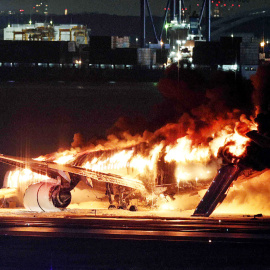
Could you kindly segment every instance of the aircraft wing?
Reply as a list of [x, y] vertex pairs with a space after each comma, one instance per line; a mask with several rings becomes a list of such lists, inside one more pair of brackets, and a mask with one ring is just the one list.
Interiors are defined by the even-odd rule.
[[18, 167], [22, 169], [27, 168], [34, 172], [42, 174], [46, 174], [51, 177], [55, 179], [58, 174], [62, 175], [63, 171], [66, 175], [68, 173], [83, 176], [98, 181], [103, 182], [110, 183], [131, 188], [142, 191], [142, 192], [146, 191], [145, 187], [142, 181], [138, 179], [127, 178], [119, 175], [101, 172], [70, 165], [59, 164], [52, 162], [39, 161], [29, 158], [24, 158], [9, 156], [7, 156], [0, 154], [0, 162], [10, 165]]

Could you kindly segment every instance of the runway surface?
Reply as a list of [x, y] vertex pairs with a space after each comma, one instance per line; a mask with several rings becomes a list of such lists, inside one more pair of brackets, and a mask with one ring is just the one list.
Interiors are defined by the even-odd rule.
[[116, 216], [72, 215], [66, 213], [64, 217], [43, 217], [38, 215], [6, 216], [0, 217], [0, 269], [269, 269], [270, 263], [269, 253], [270, 249], [269, 241], [270, 235], [270, 219], [263, 217], [234, 217], [195, 218], [143, 217]]
[[226, 218], [222, 219], [214, 218], [185, 218], [139, 217], [117, 216], [113, 217], [99, 216], [70, 216], [66, 215], [64, 218], [19, 217], [0, 217], [0, 235], [36, 237], [53, 237], [76, 238], [120, 239], [137, 240], [183, 241], [189, 241], [198, 242], [196, 241], [211, 242], [215, 241], [222, 242], [268, 242], [270, 238], [270, 221], [268, 218], [258, 217]]

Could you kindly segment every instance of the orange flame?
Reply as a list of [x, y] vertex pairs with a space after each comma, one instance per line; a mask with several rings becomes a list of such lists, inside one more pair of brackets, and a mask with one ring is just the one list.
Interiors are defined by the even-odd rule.
[[[177, 182], [183, 181], [209, 179], [215, 174], [218, 166], [218, 150], [228, 144], [228, 150], [233, 157], [238, 157], [244, 154], [247, 145], [250, 140], [246, 137], [237, 132], [236, 128], [229, 125], [213, 134], [208, 143], [194, 143], [188, 135], [177, 139], [175, 143], [167, 143], [164, 141], [153, 145], [145, 155], [136, 152], [133, 148], [114, 150], [112, 154], [96, 156], [90, 158], [79, 166], [88, 169], [104, 172], [118, 173], [123, 176], [130, 175], [134, 177], [139, 177], [150, 173], [151, 177], [156, 177], [156, 172], [157, 162], [164, 151], [164, 159], [167, 164], [176, 163], [175, 176]], [[61, 164], [71, 163], [81, 154], [78, 150], [73, 149], [59, 152], [47, 158], [42, 156], [36, 160], [51, 161]], [[244, 120], [248, 130], [254, 129], [253, 122], [246, 119]], [[94, 153], [94, 149], [82, 152], [83, 153]], [[99, 144], [96, 151], [101, 149]], [[215, 160], [216, 164], [209, 164]], [[131, 141], [135, 143], [133, 136]], [[123, 142], [119, 142], [121, 146]]]
[[[153, 134], [147, 133], [148, 139], [143, 140], [140, 136], [131, 136], [125, 135], [125, 141], [115, 140], [115, 143], [108, 142], [104, 142], [104, 146], [99, 144], [91, 149], [86, 149], [80, 150], [79, 148], [67, 150], [44, 156], [40, 156], [35, 160], [54, 162], [60, 164], [75, 164], [86, 169], [108, 173], [114, 173], [130, 179], [141, 179], [147, 188], [154, 191], [153, 187], [158, 183], [160, 175], [164, 178], [168, 177], [165, 171], [160, 170], [160, 166], [168, 166], [173, 168], [172, 173], [173, 180], [169, 182], [179, 187], [183, 183], [190, 181], [197, 184], [198, 181], [211, 181], [220, 165], [220, 161], [218, 157], [219, 150], [225, 146], [227, 150], [234, 157], [239, 157], [244, 155], [246, 147], [250, 141], [244, 134], [248, 131], [256, 128], [252, 121], [247, 120], [245, 117], [241, 116], [241, 129], [237, 127], [237, 123], [230, 124], [219, 129], [216, 121], [212, 134], [206, 138], [198, 139], [199, 135], [194, 140], [194, 133], [177, 138], [174, 142], [163, 138], [157, 142], [157, 138]], [[9, 176], [8, 185], [10, 187], [18, 188], [23, 185], [27, 185], [41, 181], [42, 177], [29, 171], [20, 172], [16, 171]], [[168, 202], [168, 198], [161, 198], [162, 194], [151, 194], [146, 200], [150, 202], [157, 198], [160, 203], [159, 209], [168, 210], [175, 209], [172, 202]], [[143, 141], [145, 144], [142, 148], [138, 148]], [[82, 163], [75, 163], [82, 158]], [[45, 177], [42, 181], [50, 181]], [[182, 199], [181, 203], [186, 204]], [[155, 140], [154, 144], [151, 140]], [[107, 147], [112, 145], [115, 147]], [[123, 144], [126, 148], [122, 148]]]
[[49, 179], [49, 177], [47, 176], [35, 173], [28, 169], [24, 169], [22, 170], [16, 169], [18, 170], [9, 171], [6, 176], [4, 183], [4, 186], [8, 188], [15, 188], [19, 190], [23, 190], [27, 188], [29, 185], [43, 181], [48, 181]]

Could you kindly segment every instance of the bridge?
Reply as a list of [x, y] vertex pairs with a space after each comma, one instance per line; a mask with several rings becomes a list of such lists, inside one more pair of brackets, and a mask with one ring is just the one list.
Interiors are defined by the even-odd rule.
[[[163, 23], [162, 27], [160, 31], [160, 35], [158, 35], [153, 21], [153, 18], [150, 6], [148, 0], [140, 0], [140, 8], [141, 26], [140, 45], [143, 49], [145, 47], [145, 43], [146, 29], [145, 25], [146, 23], [146, 9], [148, 10], [148, 14], [150, 18], [153, 30], [154, 35], [157, 43], [160, 43], [162, 39], [163, 30], [164, 30], [167, 19], [168, 12], [170, 9], [170, 17], [174, 19], [173, 20], [179, 22], [177, 23], [181, 23], [182, 19], [182, 9], [185, 9], [185, 1], [183, 0], [167, 0], [167, 2], [163, 19]], [[201, 24], [203, 13], [204, 15], [204, 10], [206, 10], [207, 23], [207, 40], [211, 41], [210, 40], [210, 24], [211, 20], [210, 16], [211, 12], [211, 0], [203, 0], [203, 2], [200, 14], [200, 18], [199, 20]]]
[[261, 19], [265, 17], [270, 17], [270, 9], [265, 8], [261, 8], [259, 9], [238, 13], [231, 16], [230, 16], [216, 20], [216, 21], [212, 22], [211, 27], [211, 39], [213, 40], [218, 39], [221, 35], [238, 26], [255, 20], [257, 19]]
[[[268, 7], [258, 9], [254, 9], [249, 11], [240, 12], [231, 16], [224, 17], [211, 22], [211, 0], [202, 0], [201, 11], [199, 17], [199, 23], [202, 27], [202, 29], [205, 33], [206, 38], [208, 41], [213, 40], [217, 40], [222, 35], [232, 29], [242, 24], [247, 23], [254, 20], [266, 17], [270, 17], [270, 8]], [[154, 34], [156, 38], [157, 44], [161, 41], [163, 30], [165, 26], [168, 14], [168, 10], [170, 10], [171, 16], [169, 16], [180, 23], [182, 18], [181, 17], [181, 9], [185, 7], [185, 2], [188, 1], [180, 0], [167, 0], [163, 21], [164, 21], [161, 31], [156, 31], [155, 25], [154, 25], [150, 6], [148, 0], [140, 0], [141, 4], [141, 47], [145, 47], [145, 24], [146, 8], [147, 8], [152, 24]], [[203, 26], [202, 24], [202, 18], [205, 12], [206, 22]], [[160, 33], [158, 36], [158, 32]]]

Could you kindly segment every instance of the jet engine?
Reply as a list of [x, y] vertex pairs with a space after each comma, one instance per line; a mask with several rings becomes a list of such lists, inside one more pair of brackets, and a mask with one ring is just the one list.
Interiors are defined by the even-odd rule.
[[71, 194], [69, 189], [61, 187], [60, 185], [56, 185], [55, 183], [40, 182], [35, 184], [30, 185], [26, 190], [24, 196], [24, 204], [25, 208], [32, 211], [41, 212], [51, 212], [60, 211], [65, 208], [70, 204], [71, 198]]

